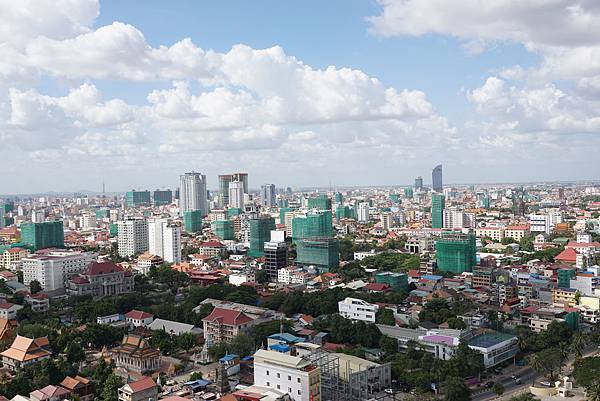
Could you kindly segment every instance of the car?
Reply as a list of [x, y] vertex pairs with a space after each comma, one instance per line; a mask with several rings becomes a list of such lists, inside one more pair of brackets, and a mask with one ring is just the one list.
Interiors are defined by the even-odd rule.
[[485, 388], [492, 388], [494, 386], [495, 382], [493, 381], [489, 381], [484, 384]]
[[387, 388], [383, 390], [385, 391], [384, 392], [388, 394], [394, 394], [394, 390], [391, 388]]
[[548, 381], [541, 381], [540, 384], [547, 387], [552, 387], [552, 384]]
[[514, 378], [515, 383], [517, 384], [521, 384], [521, 379], [519, 377], [515, 377], [517, 378]]

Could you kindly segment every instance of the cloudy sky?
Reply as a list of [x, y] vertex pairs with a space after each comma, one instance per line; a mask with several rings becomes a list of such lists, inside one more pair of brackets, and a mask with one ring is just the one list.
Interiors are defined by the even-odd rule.
[[598, 179], [600, 170], [600, 3], [596, 0], [397, 0], [209, 1], [0, 0], [0, 194], [52, 191], [100, 190], [104, 179], [108, 191], [176, 186], [178, 173], [193, 170], [208, 174], [210, 187], [216, 187], [216, 174], [248, 170], [252, 188], [269, 181], [281, 186], [406, 184], [421, 174], [429, 183], [431, 167], [443, 162], [446, 183]]

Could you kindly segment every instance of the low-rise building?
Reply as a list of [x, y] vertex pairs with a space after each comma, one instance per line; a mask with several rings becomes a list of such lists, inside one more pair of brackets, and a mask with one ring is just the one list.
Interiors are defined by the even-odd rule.
[[50, 345], [47, 337], [30, 338], [17, 335], [11, 346], [0, 354], [2, 358], [2, 365], [8, 369], [8, 370], [15, 371], [25, 366], [51, 358]]
[[29, 396], [31, 401], [62, 401], [70, 397], [70, 392], [66, 389], [60, 386], [49, 385], [44, 388], [32, 391]]
[[92, 381], [87, 378], [79, 376], [72, 377], [68, 376], [60, 383], [61, 386], [70, 391], [70, 393], [77, 396], [82, 401], [94, 401], [94, 385]]
[[258, 386], [263, 386], [287, 393], [295, 401], [321, 401], [320, 371], [319, 367], [311, 363], [309, 360], [299, 357], [287, 355], [276, 351], [258, 350], [254, 355], [254, 384]]
[[157, 370], [160, 366], [160, 355], [159, 351], [152, 347], [147, 340], [141, 336], [133, 334], [126, 334], [120, 345], [112, 349], [111, 353], [116, 366], [141, 374]]
[[138, 380], [126, 384], [118, 389], [118, 401], [158, 401], [158, 386], [151, 377], [146, 376]]
[[2, 303], [0, 303], [0, 319], [9, 320], [11, 320], [16, 319], [18, 310], [23, 309], [23, 306], [6, 302]]
[[146, 327], [154, 320], [154, 315], [147, 312], [136, 310], [132, 310], [125, 314], [125, 320], [133, 327], [137, 327], [141, 326]]
[[375, 322], [375, 316], [379, 308], [378, 305], [371, 304], [363, 300], [354, 298], [347, 297], [346, 299], [338, 302], [338, 307], [339, 313], [342, 317], [353, 320], [358, 320], [373, 323]]
[[125, 271], [121, 266], [111, 262], [93, 262], [88, 265], [85, 271], [69, 280], [68, 289], [69, 295], [81, 296], [90, 295], [95, 298], [100, 298], [106, 296], [114, 296], [132, 292], [134, 288], [134, 281], [133, 276], [129, 271]]

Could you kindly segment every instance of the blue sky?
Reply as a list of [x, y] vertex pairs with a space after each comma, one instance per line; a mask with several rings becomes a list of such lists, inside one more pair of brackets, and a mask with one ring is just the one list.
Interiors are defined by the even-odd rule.
[[594, 179], [600, 174], [598, 163], [580, 156], [600, 145], [600, 11], [582, 0], [577, 11], [568, 0], [545, 3], [523, 0], [516, 8], [511, 0], [447, 2], [443, 0], [217, 1], [25, 0], [17, 4], [0, 4], [0, 23], [7, 28], [0, 32], [0, 95], [0, 165], [10, 176], [0, 193], [93, 189], [109, 176], [111, 190], [175, 186], [180, 173], [191, 170], [206, 172], [212, 187], [218, 174], [242, 170], [250, 172], [252, 186], [269, 181], [281, 186], [409, 184], [419, 174], [429, 181], [431, 167], [443, 162], [446, 183], [547, 181]]

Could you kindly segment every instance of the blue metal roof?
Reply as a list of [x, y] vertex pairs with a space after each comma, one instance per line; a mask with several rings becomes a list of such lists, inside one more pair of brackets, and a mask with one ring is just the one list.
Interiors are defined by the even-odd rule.
[[290, 348], [288, 345], [282, 344], [274, 344], [268, 347], [271, 348], [269, 349], [279, 352], [287, 352], [291, 349]]
[[238, 359], [238, 355], [234, 354], [228, 354], [219, 359], [220, 362], [227, 362], [235, 360], [237, 357]]
[[288, 343], [306, 342], [305, 341], [306, 339], [302, 337], [298, 337], [288, 333], [276, 333], [269, 336], [269, 339], [271, 339]]

